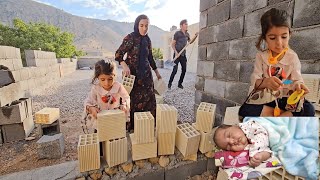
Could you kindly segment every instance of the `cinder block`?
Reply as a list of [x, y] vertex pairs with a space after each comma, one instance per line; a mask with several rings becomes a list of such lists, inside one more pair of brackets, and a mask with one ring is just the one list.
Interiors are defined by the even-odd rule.
[[25, 139], [27, 137], [28, 137], [31, 132], [34, 128], [34, 124], [33, 117], [31, 116], [29, 117], [28, 117], [21, 123], [12, 124], [4, 125], [2, 127], [3, 138], [4, 142], [8, 142]]
[[135, 112], [134, 115], [134, 134], [135, 142], [140, 143], [149, 143], [154, 142], [155, 137], [154, 130], [154, 125], [155, 123], [154, 118], [150, 112]]
[[35, 113], [35, 122], [39, 124], [51, 124], [55, 121], [60, 118], [60, 109], [58, 108], [49, 108], [47, 107]]
[[21, 80], [24, 81], [22, 80], [26, 80], [30, 79], [30, 72], [29, 68], [23, 68], [19, 70], [21, 75]]
[[161, 95], [167, 90], [167, 86], [165, 82], [164, 83], [163, 79], [158, 80], [158, 78], [154, 78], [154, 89], [156, 94]]
[[164, 103], [163, 98], [164, 97], [156, 94], [155, 93], [156, 100], [156, 104], [163, 104]]
[[170, 106], [166, 104], [157, 104], [156, 115], [156, 128], [158, 133], [174, 133], [176, 132], [177, 118], [178, 113], [177, 109], [173, 106]]
[[16, 71], [11, 71], [14, 81], [17, 82], [21, 81], [21, 76], [22, 78], [20, 71], [18, 70], [14, 70]]
[[12, 71], [5, 70], [1, 70], [0, 68], [0, 88], [4, 86], [8, 85], [15, 82], [15, 80], [13, 76]]
[[130, 77], [126, 76], [123, 76], [122, 83], [126, 90], [127, 90], [127, 91], [129, 95], [133, 87], [135, 79], [135, 76], [133, 75], [128, 76]]
[[16, 50], [17, 48], [10, 46], [0, 46], [0, 59], [12, 59], [17, 58]]
[[[15, 101], [10, 105], [12, 106], [5, 106], [0, 108], [0, 125], [11, 124], [19, 123], [23, 122], [26, 118], [30, 116], [30, 111], [32, 110], [28, 109], [33, 107], [29, 107], [27, 106], [32, 106], [31, 103], [31, 99], [26, 98], [16, 101]], [[32, 113], [31, 111], [31, 115], [32, 117]]]
[[78, 156], [79, 166], [80, 172], [83, 172], [98, 169], [100, 168], [100, 156], [99, 141], [98, 134], [94, 133], [95, 134], [89, 134], [81, 135], [79, 136], [78, 149]]
[[97, 132], [99, 139], [100, 142], [107, 141], [111, 139], [115, 139], [119, 138], [126, 137], [126, 117], [124, 112], [120, 110], [105, 110], [98, 113], [97, 118]]
[[[282, 179], [289, 180], [305, 180], [305, 178], [297, 176], [294, 176], [290, 174], [287, 172], [286, 171], [283, 167], [279, 167], [281, 168], [276, 169], [273, 171], [268, 173], [261, 177], [259, 177], [259, 180], [266, 180], [264, 179], [271, 180], [278, 180]], [[219, 169], [221, 169], [220, 167]]]
[[158, 149], [158, 155], [167, 155], [174, 154], [175, 144], [175, 134], [177, 133], [157, 133]]
[[13, 60], [11, 59], [1, 59], [0, 57], [0, 65], [2, 65], [8, 68], [8, 69], [12, 71], [13, 70], [14, 70]]
[[41, 159], [45, 159], [43, 158], [50, 159], [57, 159], [61, 158], [64, 152], [65, 145], [64, 138], [62, 133], [51, 136], [43, 135], [37, 142], [37, 150], [38, 158]]
[[213, 126], [215, 118], [215, 115], [216, 105], [214, 104], [203, 102], [201, 102], [197, 110], [196, 123], [196, 129], [199, 130], [206, 132], [210, 132]]
[[157, 141], [155, 138], [155, 141], [150, 143], [148, 143], [140, 144], [136, 142], [133, 136], [133, 134], [130, 134], [130, 138], [132, 143], [132, 157], [133, 161], [144, 159], [152, 158], [153, 157], [157, 157]]
[[237, 106], [233, 107], [227, 107], [225, 112], [224, 121], [223, 123], [228, 125], [232, 125], [240, 123], [239, 122], [239, 117], [238, 113], [241, 106]]
[[21, 87], [19, 83], [13, 83], [7, 86], [3, 86], [5, 87], [0, 88], [0, 107], [2, 107], [11, 103], [14, 101], [18, 100], [23, 97], [25, 96], [24, 92]]
[[[199, 151], [204, 154], [205, 153], [209, 152], [213, 150], [214, 150], [214, 148], [213, 144], [210, 143], [211, 139], [210, 141], [210, 134], [202, 131], [199, 131], [201, 136], [200, 138]], [[194, 123], [192, 125], [195, 129], [196, 124]]]
[[57, 120], [51, 124], [39, 124], [39, 132], [40, 136], [45, 135], [52, 135], [59, 134], [60, 132], [60, 124], [59, 120]]
[[123, 138], [116, 139], [112, 139], [104, 142], [103, 149], [104, 158], [105, 158], [110, 168], [111, 167], [121, 164], [127, 161], [128, 159], [128, 148], [127, 137], [123, 137]]
[[191, 155], [196, 154], [198, 150], [200, 141], [200, 133], [193, 127], [189, 124], [187, 123], [183, 123], [185, 124], [181, 124], [177, 125], [176, 139], [175, 142], [176, 146], [182, 154], [185, 157]]
[[13, 64], [13, 69], [15, 70], [19, 70], [23, 68], [22, 61], [20, 57], [18, 58], [16, 58], [12, 60]]

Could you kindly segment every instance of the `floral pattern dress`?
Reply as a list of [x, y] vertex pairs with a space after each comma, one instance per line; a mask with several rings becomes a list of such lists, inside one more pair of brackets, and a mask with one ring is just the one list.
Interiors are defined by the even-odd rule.
[[129, 68], [131, 74], [136, 76], [133, 88], [130, 94], [131, 104], [130, 115], [131, 129], [133, 128], [134, 122], [134, 112], [145, 112], [150, 111], [153, 116], [156, 117], [156, 100], [155, 96], [153, 79], [151, 69], [152, 68], [153, 70], [157, 69], [155, 62], [152, 55], [152, 49], [151, 42], [152, 41], [148, 40], [148, 57], [144, 62], [146, 66], [151, 68], [145, 68], [145, 72], [142, 72], [143, 76], [138, 79], [139, 67], [138, 69], [141, 36], [137, 36], [131, 33], [124, 38], [122, 43], [116, 52], [115, 56], [115, 60], [119, 62], [119, 65], [123, 60], [124, 62], [123, 58], [126, 52], [127, 53], [127, 57], [125, 61]]

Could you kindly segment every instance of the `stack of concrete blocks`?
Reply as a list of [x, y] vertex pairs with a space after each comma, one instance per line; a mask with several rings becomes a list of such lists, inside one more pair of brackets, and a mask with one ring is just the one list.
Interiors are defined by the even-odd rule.
[[177, 117], [178, 113], [177, 109], [173, 106], [170, 106], [166, 104], [159, 104], [157, 105], [156, 114], [156, 132], [158, 144], [158, 155], [167, 155], [174, 154], [175, 143], [175, 139], [177, 122]]
[[69, 58], [58, 58], [57, 60], [59, 64], [60, 76], [63, 77], [72, 73], [77, 69], [77, 59], [71, 58], [73, 59]]
[[60, 126], [59, 124], [60, 112], [59, 108], [47, 108], [47, 107], [35, 113], [35, 121], [38, 125], [39, 133], [41, 137], [37, 142], [37, 151], [39, 159], [47, 158], [48, 159], [54, 159], [61, 158], [64, 152], [64, 147], [65, 147], [63, 134], [61, 133], [60, 132]]
[[188, 123], [185, 123], [177, 125], [176, 132], [176, 138], [175, 142], [176, 146], [181, 153], [184, 157], [195, 156], [197, 156], [197, 154], [199, 146], [201, 136], [199, 132], [193, 127], [189, 124]]
[[99, 139], [98, 134], [94, 133], [95, 134], [89, 134], [81, 135], [79, 136], [78, 149], [77, 147], [78, 152], [78, 156], [79, 166], [80, 172], [84, 172], [93, 170], [101, 168], [100, 167], [100, 156]]
[[135, 112], [134, 115], [134, 133], [129, 135], [132, 143], [132, 157], [133, 161], [151, 158], [153, 157], [157, 157], [157, 141], [155, 137], [154, 130], [155, 121], [154, 118], [150, 112]]
[[[4, 66], [9, 69], [7, 70], [0, 70], [1, 77], [0, 80], [0, 107], [7, 105], [23, 97], [25, 97], [25, 95], [22, 88], [21, 77], [20, 72], [22, 68], [23, 67], [19, 48], [17, 48], [6, 46], [0, 46], [0, 65]], [[12, 73], [13, 79], [9, 78], [8, 78]]]
[[238, 124], [239, 122], [239, 117], [238, 113], [241, 106], [235, 106], [233, 107], [227, 107], [226, 109], [223, 123], [227, 125], [231, 125]]
[[129, 95], [133, 87], [135, 80], [135, 76], [133, 75], [129, 75], [131, 76], [123, 76], [122, 81], [123, 86], [124, 86], [128, 93]]
[[201, 153], [205, 153], [213, 150], [214, 148], [212, 144], [210, 142], [210, 133], [212, 129], [214, 124], [215, 118], [216, 105], [214, 104], [203, 102], [201, 102], [197, 110], [196, 120], [195, 127], [200, 133], [201, 135], [201, 139], [199, 147], [199, 149]]
[[97, 134], [100, 142], [102, 142], [103, 155], [109, 166], [110, 167], [126, 162], [128, 158], [127, 155], [128, 151], [126, 150], [128, 149], [126, 133], [126, 117], [124, 112], [120, 110], [105, 110], [98, 113], [97, 118]]
[[49, 85], [50, 85], [51, 82], [60, 78], [60, 71], [59, 66], [57, 63], [56, 55], [54, 52], [50, 52], [34, 50], [25, 50], [26, 61], [28, 68], [25, 73], [28, 78], [28, 91], [27, 91], [31, 96], [38, 92], [43, 90], [40, 87], [44, 88]]
[[4, 143], [18, 140], [22, 140], [29, 136], [29, 135], [34, 128], [34, 125], [32, 113], [32, 102], [30, 98], [23, 98], [19, 100], [12, 102], [10, 106], [6, 106], [0, 107], [0, 144]]

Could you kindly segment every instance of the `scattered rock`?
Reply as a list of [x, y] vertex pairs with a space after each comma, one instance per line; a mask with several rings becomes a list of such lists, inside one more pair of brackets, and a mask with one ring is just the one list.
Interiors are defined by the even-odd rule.
[[152, 165], [157, 164], [158, 164], [159, 160], [159, 158], [157, 157], [153, 157], [155, 158], [150, 158], [148, 159], [149, 161]]
[[96, 172], [92, 174], [90, 174], [90, 178], [93, 178], [91, 179], [96, 180], [101, 179], [102, 175], [103, 174], [99, 171], [97, 172]]
[[193, 180], [200, 180], [204, 179], [200, 176], [202, 175], [197, 175], [195, 176], [194, 176], [190, 179]]
[[24, 139], [27, 141], [30, 141], [36, 139], [35, 137], [31, 136]]
[[133, 168], [133, 163], [131, 162], [127, 163], [125, 163], [121, 165], [121, 169], [122, 168], [124, 172], [128, 173], [132, 172]]
[[28, 148], [30, 146], [28, 144], [24, 144], [23, 146], [24, 148]]
[[27, 160], [27, 157], [26, 156], [22, 156], [20, 160], [18, 161], [22, 162]]
[[209, 180], [213, 180], [214, 178], [211, 174], [208, 178]]
[[168, 166], [168, 165], [170, 161], [170, 159], [169, 158], [165, 156], [161, 156], [159, 160], [159, 163], [161, 167], [165, 167]]
[[62, 124], [64, 124], [68, 122], [65, 118], [64, 120], [61, 121]]
[[186, 157], [183, 158], [183, 160], [187, 161], [188, 160], [193, 161], [197, 161], [197, 154], [193, 154], [195, 155], [190, 155]]
[[145, 169], [151, 170], [152, 168], [152, 166], [150, 162], [146, 161], [144, 166], [144, 170]]
[[145, 162], [147, 161], [143, 160], [138, 160], [136, 161], [135, 162], [135, 163], [140, 169], [144, 167], [145, 166]]
[[118, 172], [118, 168], [116, 167], [107, 167], [109, 168], [105, 168], [106, 175], [107, 174], [110, 176], [112, 176]]
[[111, 179], [110, 176], [109, 176], [105, 174], [103, 175], [101, 180], [110, 180]]
[[86, 180], [85, 177], [79, 177], [81, 178], [77, 178], [76, 180]]

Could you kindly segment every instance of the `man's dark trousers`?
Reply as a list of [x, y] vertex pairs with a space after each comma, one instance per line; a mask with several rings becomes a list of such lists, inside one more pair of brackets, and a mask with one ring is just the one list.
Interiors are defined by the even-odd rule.
[[182, 55], [180, 56], [174, 61], [175, 65], [172, 72], [170, 77], [169, 84], [171, 85], [177, 72], [178, 68], [178, 66], [179, 62], [180, 62], [182, 69], [181, 76], [180, 74], [179, 84], [177, 85], [182, 85], [183, 81], [185, 76], [187, 63], [187, 59], [185, 55], [183, 57]]

